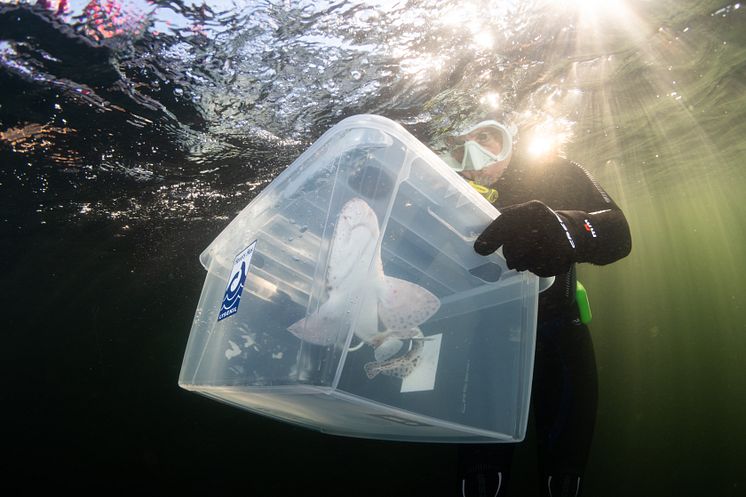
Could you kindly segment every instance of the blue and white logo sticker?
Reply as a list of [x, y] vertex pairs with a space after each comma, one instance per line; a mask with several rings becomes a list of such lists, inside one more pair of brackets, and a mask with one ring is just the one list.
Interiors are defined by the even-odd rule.
[[255, 241], [236, 256], [229, 281], [224, 296], [218, 318], [218, 322], [236, 313], [238, 309], [249, 269], [252, 256], [257, 242]]

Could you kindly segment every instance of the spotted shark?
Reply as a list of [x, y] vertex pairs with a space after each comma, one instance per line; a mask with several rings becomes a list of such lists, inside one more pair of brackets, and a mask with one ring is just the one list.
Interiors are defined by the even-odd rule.
[[[378, 242], [380, 232], [378, 218], [370, 206], [360, 198], [356, 197], [349, 200], [340, 211], [332, 238], [325, 278], [327, 297], [315, 312], [289, 326], [288, 331], [305, 342], [325, 346], [337, 343], [340, 318], [363, 301], [355, 330], [356, 337], [363, 343], [373, 348], [375, 361], [365, 364], [364, 368], [368, 377], [373, 379], [378, 373], [405, 378], [419, 363], [425, 338], [418, 327], [430, 318], [440, 307], [440, 300], [428, 290], [412, 282], [385, 275]], [[407, 341], [409, 345], [408, 350], [398, 355]], [[374, 300], [377, 305], [370, 305]]]
[[[382, 335], [388, 334], [390, 336], [380, 339], [385, 343], [390, 340], [392, 335], [397, 337], [397, 339], [408, 339], [410, 342], [410, 348], [406, 353], [380, 360], [369, 362], [364, 365], [364, 369], [368, 378], [372, 379], [380, 373], [401, 378], [405, 378], [411, 374], [420, 363], [424, 345], [423, 341], [427, 340], [417, 326], [409, 330], [389, 332], [382, 333]], [[396, 352], [402, 347], [398, 346]]]

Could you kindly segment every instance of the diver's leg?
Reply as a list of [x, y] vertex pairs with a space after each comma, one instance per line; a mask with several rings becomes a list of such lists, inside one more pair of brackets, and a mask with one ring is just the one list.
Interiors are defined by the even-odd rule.
[[588, 327], [574, 318], [556, 320], [541, 324], [538, 329], [537, 344], [532, 396], [537, 432], [541, 495], [555, 497], [576, 497], [580, 495], [582, 479], [591, 444], [595, 421], [598, 395], [597, 374], [592, 342]]
[[507, 481], [513, 454], [514, 444], [496, 443], [492, 444], [466, 444], [458, 446], [458, 471], [459, 475], [458, 482], [459, 486], [457, 495], [461, 497], [504, 497], [506, 493]]

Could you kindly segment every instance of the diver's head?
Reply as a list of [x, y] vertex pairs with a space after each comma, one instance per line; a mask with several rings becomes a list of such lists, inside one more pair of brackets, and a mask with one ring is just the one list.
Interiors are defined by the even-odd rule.
[[493, 182], [498, 179], [509, 163], [512, 153], [512, 136], [507, 127], [494, 120], [485, 120], [449, 136], [444, 140], [448, 151], [441, 156], [450, 167], [466, 178], [477, 181], [484, 184]]

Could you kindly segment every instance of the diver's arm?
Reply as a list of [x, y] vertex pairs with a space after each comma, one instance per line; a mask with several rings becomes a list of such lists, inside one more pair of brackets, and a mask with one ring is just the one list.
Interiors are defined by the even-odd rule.
[[609, 264], [628, 255], [631, 250], [631, 235], [625, 215], [613, 200], [585, 168], [573, 162], [567, 162], [568, 175], [571, 179], [578, 204], [578, 209], [562, 209], [555, 211], [564, 220], [570, 234], [575, 239], [575, 262], [586, 262], [599, 265]]
[[585, 169], [576, 164], [568, 162], [559, 166], [550, 177], [543, 178], [551, 193], [547, 198], [547, 203], [537, 200], [502, 207], [500, 214], [478, 237], [473, 246], [478, 254], [487, 255], [502, 246], [503, 252], [508, 268], [521, 271], [526, 270], [543, 277], [560, 275], [569, 271], [574, 263], [586, 262], [601, 265], [613, 262], [627, 255], [631, 249], [631, 237], [625, 216], [616, 204]]

